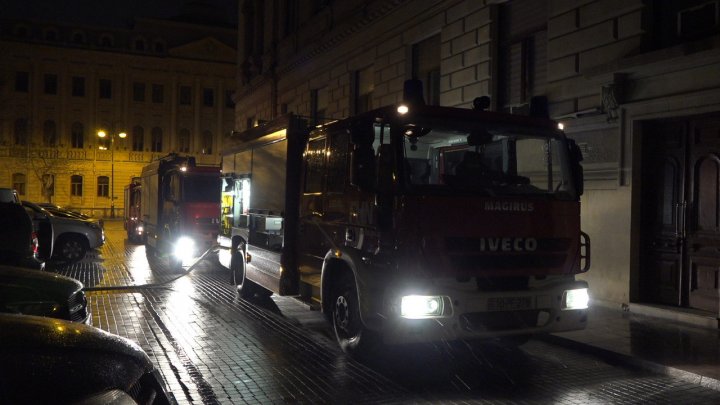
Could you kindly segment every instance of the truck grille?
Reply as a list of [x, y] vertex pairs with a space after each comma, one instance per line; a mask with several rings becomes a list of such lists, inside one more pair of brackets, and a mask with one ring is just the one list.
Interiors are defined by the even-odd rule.
[[461, 270], [482, 269], [484, 270], [501, 269], [542, 268], [561, 267], [565, 262], [567, 256], [558, 254], [542, 254], [506, 255], [497, 254], [493, 255], [471, 254], [466, 255], [452, 255], [449, 260], [455, 268]]
[[[445, 240], [445, 250], [449, 253], [465, 253], [481, 251], [482, 247], [487, 240], [493, 238], [467, 237], [447, 237]], [[537, 240], [537, 245], [536, 252], [566, 252], [570, 247], [571, 243], [571, 239], [567, 238], [542, 238]]]
[[83, 291], [78, 291], [69, 298], [68, 305], [70, 320], [77, 322], [84, 320], [87, 316], [87, 300], [85, 295]]
[[538, 324], [538, 316], [541, 310], [527, 310], [525, 311], [509, 311], [489, 312], [467, 313], [460, 316], [460, 322], [463, 329], [472, 332], [513, 330], [531, 327], [543, 326]]

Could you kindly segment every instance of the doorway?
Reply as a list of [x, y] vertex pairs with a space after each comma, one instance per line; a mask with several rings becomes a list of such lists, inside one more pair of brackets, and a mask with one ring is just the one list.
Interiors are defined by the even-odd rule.
[[718, 283], [720, 268], [720, 113], [704, 116], [645, 121], [642, 128], [642, 186], [640, 296], [643, 302], [693, 308], [718, 313], [720, 306]]

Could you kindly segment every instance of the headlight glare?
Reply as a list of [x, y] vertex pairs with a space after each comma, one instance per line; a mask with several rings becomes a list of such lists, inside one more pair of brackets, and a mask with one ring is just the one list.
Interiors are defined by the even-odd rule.
[[194, 256], [195, 250], [195, 243], [193, 239], [186, 236], [181, 236], [177, 241], [175, 245], [174, 254], [177, 258], [182, 259], [190, 259]]
[[430, 296], [410, 295], [408, 296], [403, 296], [401, 300], [401, 315], [403, 318], [414, 319], [441, 317], [444, 311], [444, 299], [440, 296]]
[[567, 290], [564, 292], [563, 303], [563, 310], [572, 310], [587, 309], [589, 302], [589, 296], [587, 288], [581, 288], [579, 289]]

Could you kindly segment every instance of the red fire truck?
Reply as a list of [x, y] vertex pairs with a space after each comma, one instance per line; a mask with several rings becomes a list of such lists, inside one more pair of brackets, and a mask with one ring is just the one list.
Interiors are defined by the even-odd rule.
[[141, 195], [141, 186], [139, 177], [134, 177], [129, 185], [125, 186], [124, 191], [124, 228], [127, 233], [127, 237], [129, 241], [138, 243], [143, 241], [144, 229], [141, 223], [140, 217]]
[[183, 262], [199, 256], [213, 245], [218, 235], [218, 224], [220, 213], [219, 188], [220, 190], [220, 168], [213, 166], [197, 166], [194, 157], [171, 154], [148, 164], [142, 169], [140, 185], [141, 192], [140, 216], [144, 232], [145, 245], [147, 253], [169, 258], [170, 268], [181, 271]]
[[583, 187], [580, 149], [548, 118], [511, 115], [486, 111], [425, 105], [408, 97], [405, 104], [385, 107], [325, 125], [310, 128], [303, 119], [289, 115], [236, 135], [223, 154], [222, 231], [219, 237], [219, 261], [229, 269], [241, 296], [278, 294], [297, 295], [317, 304], [332, 324], [340, 347], [350, 355], [366, 355], [377, 345], [454, 340], [474, 341], [492, 338], [517, 343], [534, 334], [585, 328], [588, 302], [587, 283], [574, 277], [589, 269], [589, 237], [580, 230], [580, 197]]

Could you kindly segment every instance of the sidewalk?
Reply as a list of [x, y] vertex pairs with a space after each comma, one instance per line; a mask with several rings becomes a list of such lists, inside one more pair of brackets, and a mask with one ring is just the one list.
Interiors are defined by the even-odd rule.
[[590, 308], [587, 329], [580, 331], [559, 333], [547, 336], [544, 340], [565, 345], [601, 356], [607, 360], [618, 362], [683, 379], [716, 390], [720, 391], [720, 329], [702, 328], [686, 323], [661, 318], [642, 315], [632, 312], [632, 305], [629, 312], [600, 305], [595, 305]]

